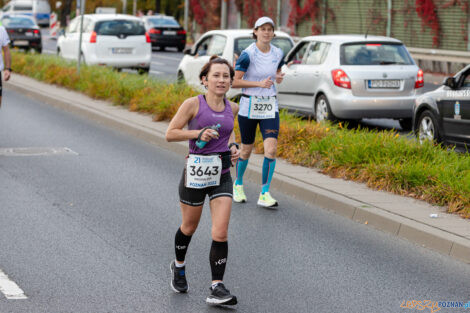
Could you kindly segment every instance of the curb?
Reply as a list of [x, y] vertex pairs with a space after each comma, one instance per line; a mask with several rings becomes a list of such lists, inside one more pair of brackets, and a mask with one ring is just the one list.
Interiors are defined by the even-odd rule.
[[[285, 173], [276, 172], [271, 184], [272, 188], [308, 203], [328, 210], [352, 220], [405, 239], [470, 264], [470, 238], [464, 237], [445, 229], [432, 226], [411, 218], [379, 208], [366, 202], [362, 202], [337, 192], [298, 180]], [[70, 100], [66, 97], [51, 93], [13, 81], [9, 81], [4, 86], [34, 99], [43, 101], [51, 105], [94, 121], [100, 124], [132, 135], [136, 137], [170, 151], [183, 155], [187, 155], [187, 146], [186, 142], [174, 143], [168, 143], [165, 138], [166, 127], [159, 129], [147, 127], [143, 124], [123, 118], [123, 115], [129, 115], [129, 110], [119, 107], [112, 107], [116, 114], [111, 114], [88, 103], [95, 101], [88, 98]], [[261, 172], [262, 156], [251, 154], [254, 161], [250, 163], [245, 173], [246, 179], [258, 183], [261, 179]], [[280, 158], [279, 163], [289, 164]], [[109, 103], [102, 101], [98, 101], [110, 107]], [[148, 116], [140, 115], [148, 121]], [[133, 113], [136, 117], [139, 113]]]

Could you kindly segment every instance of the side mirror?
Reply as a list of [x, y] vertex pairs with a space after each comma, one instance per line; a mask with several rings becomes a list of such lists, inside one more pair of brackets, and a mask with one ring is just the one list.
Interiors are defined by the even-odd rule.
[[444, 81], [443, 85], [448, 87], [452, 89], [456, 89], [457, 85], [456, 87], [456, 82], [454, 77], [447, 77]]
[[191, 55], [191, 48], [186, 48], [185, 50], [184, 48], [183, 54], [187, 55]]

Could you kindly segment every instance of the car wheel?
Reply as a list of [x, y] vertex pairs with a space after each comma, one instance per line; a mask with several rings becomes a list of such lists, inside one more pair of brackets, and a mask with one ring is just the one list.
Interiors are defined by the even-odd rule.
[[140, 68], [138, 69], [138, 73], [139, 75], [148, 74], [150, 70], [149, 66], [148, 68]]
[[185, 83], [185, 81], [184, 74], [180, 71], [178, 71], [177, 76], [177, 82], [180, 83]]
[[177, 47], [177, 49], [180, 53], [181, 52], [184, 50], [185, 46], [183, 45], [181, 45]]
[[38, 54], [41, 54], [42, 52], [42, 47], [39, 47], [35, 49]]
[[331, 111], [329, 103], [325, 95], [320, 95], [317, 99], [315, 103], [315, 119], [317, 122], [321, 122], [325, 120], [333, 121], [336, 119], [332, 112]]
[[427, 110], [420, 114], [418, 121], [417, 128], [417, 137], [420, 143], [423, 143], [427, 141], [436, 142], [441, 142], [440, 135], [440, 131], [439, 126], [436, 119], [434, 115], [431, 111]]
[[82, 65], [86, 65], [86, 60], [82, 52], [80, 55], [80, 62]]
[[412, 128], [412, 119], [410, 118], [403, 118], [405, 119], [400, 119], [399, 122], [400, 125], [404, 132], [405, 131], [410, 131]]

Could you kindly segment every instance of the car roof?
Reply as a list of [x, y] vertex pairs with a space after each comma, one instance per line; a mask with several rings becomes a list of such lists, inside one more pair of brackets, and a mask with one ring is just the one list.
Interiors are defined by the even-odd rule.
[[93, 20], [97, 21], [106, 20], [110, 20], [125, 19], [130, 20], [141, 21], [141, 19], [132, 15], [124, 14], [109, 14], [102, 13], [104, 14], [85, 14], [84, 16]]
[[382, 36], [368, 35], [367, 36], [359, 34], [342, 34], [340, 35], [325, 35], [309, 36], [301, 39], [302, 41], [307, 40], [313, 40], [333, 42], [341, 44], [345, 43], [356, 42], [372, 42], [379, 41], [384, 42], [403, 43], [399, 40], [391, 37]]
[[[215, 30], [209, 31], [202, 35], [213, 34], [221, 34], [234, 38], [250, 36], [253, 34], [253, 29], [228, 29], [224, 30]], [[287, 33], [280, 31], [275, 31], [276, 36], [286, 37], [291, 38]]]
[[159, 15], [142, 16], [141, 18], [146, 19], [154, 18], [163, 19], [170, 19], [175, 20], [175, 17], [161, 14], [157, 14]]

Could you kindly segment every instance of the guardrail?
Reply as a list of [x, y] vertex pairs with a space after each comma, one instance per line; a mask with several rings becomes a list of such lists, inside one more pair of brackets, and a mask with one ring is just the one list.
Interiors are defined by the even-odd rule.
[[470, 64], [470, 52], [462, 51], [416, 48], [408, 47], [408, 49], [413, 58], [421, 69], [426, 72], [440, 73], [449, 75], [454, 74], [463, 69], [466, 65]]

